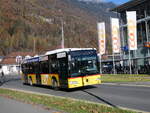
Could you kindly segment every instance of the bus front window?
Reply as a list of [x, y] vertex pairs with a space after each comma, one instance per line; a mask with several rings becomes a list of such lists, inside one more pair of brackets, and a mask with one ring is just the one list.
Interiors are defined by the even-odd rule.
[[76, 57], [71, 59], [71, 75], [72, 77], [83, 76], [93, 74], [97, 74], [98, 73], [98, 69], [97, 64], [96, 56], [89, 56], [91, 57], [87, 56], [83, 56], [81, 57]]

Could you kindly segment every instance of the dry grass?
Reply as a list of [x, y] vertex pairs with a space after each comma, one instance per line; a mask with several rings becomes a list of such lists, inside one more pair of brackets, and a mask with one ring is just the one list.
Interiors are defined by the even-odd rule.
[[105, 82], [150, 82], [150, 75], [142, 75], [130, 74], [132, 75], [128, 74], [114, 74], [116, 75], [111, 74], [107, 74], [102, 76], [102, 81]]

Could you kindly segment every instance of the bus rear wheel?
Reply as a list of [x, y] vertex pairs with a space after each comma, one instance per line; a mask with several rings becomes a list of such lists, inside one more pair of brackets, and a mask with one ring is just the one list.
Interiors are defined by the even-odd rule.
[[58, 90], [59, 88], [58, 89], [58, 84], [57, 80], [53, 78], [52, 81], [52, 87], [54, 90]]

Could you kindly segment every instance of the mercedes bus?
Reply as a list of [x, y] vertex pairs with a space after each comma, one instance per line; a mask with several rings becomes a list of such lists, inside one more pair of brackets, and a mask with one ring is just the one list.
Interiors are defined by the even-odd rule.
[[99, 65], [98, 56], [96, 50], [97, 49], [89, 48], [67, 48], [65, 49], [59, 49], [51, 51], [46, 52], [44, 55], [41, 55], [36, 57], [32, 57], [24, 60], [21, 65], [23, 74], [22, 73], [22, 77], [23, 83], [33, 85], [33, 84], [40, 85], [44, 85], [53, 87], [54, 89], [63, 88], [72, 88], [83, 87], [83, 86], [99, 84], [101, 83], [101, 76], [99, 72]]

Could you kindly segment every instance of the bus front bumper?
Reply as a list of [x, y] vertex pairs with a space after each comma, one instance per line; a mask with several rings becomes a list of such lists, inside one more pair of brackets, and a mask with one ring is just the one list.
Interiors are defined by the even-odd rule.
[[101, 75], [99, 74], [95, 75], [91, 75], [80, 77], [78, 77], [68, 78], [68, 88], [74, 88], [86, 86], [90, 85], [101, 84]]

